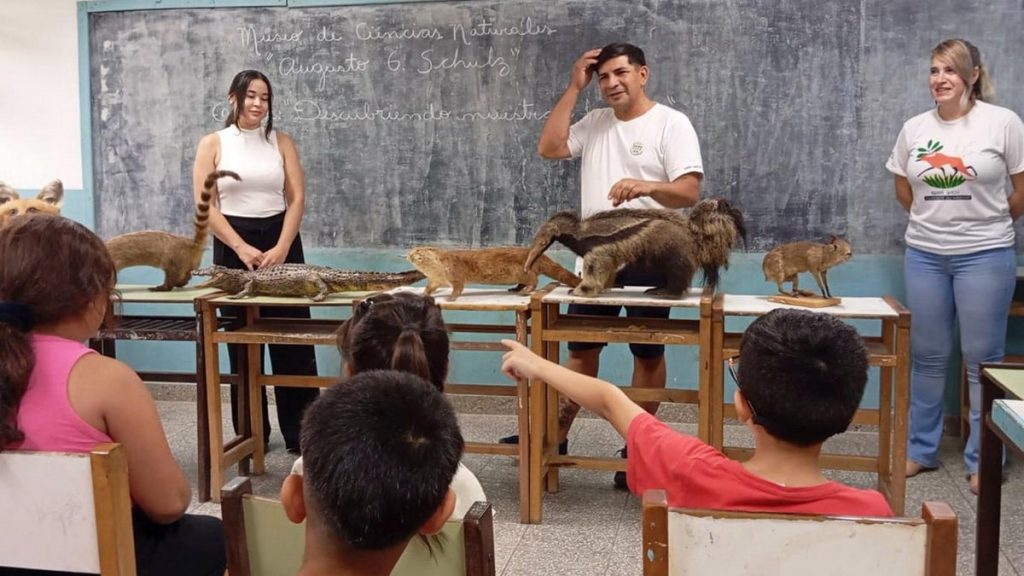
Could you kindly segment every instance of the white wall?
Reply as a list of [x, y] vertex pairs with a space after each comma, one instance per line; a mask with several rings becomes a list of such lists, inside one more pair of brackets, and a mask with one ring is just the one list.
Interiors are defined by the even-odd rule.
[[54, 178], [61, 178], [66, 189], [81, 189], [83, 185], [78, 58], [77, 8], [75, 0], [0, 0], [0, 129], [0, 179], [19, 189], [38, 189]]

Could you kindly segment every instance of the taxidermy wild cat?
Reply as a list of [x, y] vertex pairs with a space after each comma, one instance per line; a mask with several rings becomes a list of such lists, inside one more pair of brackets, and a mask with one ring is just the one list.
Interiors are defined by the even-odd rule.
[[428, 296], [441, 286], [450, 286], [452, 290], [449, 300], [454, 301], [460, 296], [466, 284], [516, 284], [508, 291], [526, 295], [536, 289], [539, 273], [573, 287], [579, 285], [579, 278], [546, 256], [540, 255], [529, 268], [524, 268], [529, 251], [526, 247], [503, 247], [457, 250], [450, 250], [428, 247], [416, 247], [408, 254], [408, 260], [429, 279], [425, 292]]
[[218, 179], [222, 177], [230, 177], [240, 181], [240, 177], [236, 173], [228, 171], [216, 171], [209, 174], [204, 182], [204, 188], [196, 205], [194, 218], [195, 230], [193, 237], [180, 236], [161, 231], [145, 231], [122, 234], [109, 240], [106, 244], [118, 271], [133, 266], [149, 266], [161, 268], [165, 275], [164, 281], [161, 285], [151, 288], [152, 291], [167, 291], [186, 285], [191, 278], [193, 269], [197, 268], [202, 257], [208, 233], [208, 221], [210, 201]]
[[21, 199], [17, 191], [7, 184], [0, 182], [0, 227], [4, 226], [9, 218], [18, 215], [40, 213], [59, 215], [61, 203], [63, 198], [63, 186], [61, 180], [53, 180], [44, 187], [35, 198]]

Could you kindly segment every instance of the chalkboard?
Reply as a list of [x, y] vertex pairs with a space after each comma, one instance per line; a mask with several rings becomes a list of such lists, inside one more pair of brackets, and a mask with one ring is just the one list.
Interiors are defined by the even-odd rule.
[[[751, 250], [764, 250], [780, 242], [838, 233], [849, 236], [857, 253], [901, 251], [905, 216], [895, 201], [885, 162], [902, 122], [930, 105], [926, 83], [929, 49], [943, 37], [964, 36], [978, 43], [996, 79], [1001, 105], [1024, 111], [1024, 66], [1017, 54], [1024, 15], [1017, 0], [920, 2], [913, 0], [850, 2], [735, 0], [676, 1], [664, 0], [501, 0], [353, 6], [258, 8], [202, 8], [91, 13], [89, 17], [94, 182], [97, 229], [103, 237], [148, 227], [186, 233], [191, 224], [191, 171], [197, 140], [222, 126], [228, 84], [238, 69], [261, 68], [273, 81], [275, 126], [295, 137], [306, 174], [307, 212], [301, 231], [311, 247], [405, 247], [423, 243], [481, 246], [528, 242], [539, 223], [557, 210], [579, 207], [578, 161], [543, 161], [535, 149], [546, 114], [565, 88], [572, 63], [584, 50], [624, 39], [645, 48], [652, 74], [649, 91], [653, 98], [688, 114], [701, 140], [706, 175], [703, 195], [725, 196], [740, 204], [749, 221]], [[577, 105], [576, 117], [603, 104], [592, 86]]]

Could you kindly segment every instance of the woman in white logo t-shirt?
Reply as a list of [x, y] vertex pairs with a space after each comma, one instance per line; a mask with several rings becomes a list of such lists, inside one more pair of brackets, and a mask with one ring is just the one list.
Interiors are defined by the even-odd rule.
[[1015, 112], [991, 104], [991, 84], [977, 48], [966, 40], [950, 39], [933, 48], [928, 87], [937, 106], [905, 122], [886, 166], [895, 176], [896, 199], [910, 213], [906, 232], [905, 279], [908, 305], [913, 317], [911, 332], [912, 361], [910, 425], [906, 469], [908, 477], [939, 466], [938, 450], [942, 432], [943, 400], [947, 366], [954, 339], [954, 327], [959, 319], [961, 350], [970, 388], [970, 435], [963, 455], [971, 490], [977, 494], [980, 402], [979, 363], [1003, 360], [1009, 306], [1015, 285], [1016, 260], [1013, 221], [1024, 212], [1024, 124]]

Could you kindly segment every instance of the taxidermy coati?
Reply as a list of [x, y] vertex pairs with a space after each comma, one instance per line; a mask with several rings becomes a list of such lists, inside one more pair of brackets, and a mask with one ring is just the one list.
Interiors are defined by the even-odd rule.
[[[827, 279], [827, 270], [835, 265], [848, 261], [852, 256], [852, 248], [847, 240], [832, 236], [827, 244], [804, 241], [790, 243], [778, 246], [767, 253], [763, 260], [762, 267], [766, 281], [776, 282], [779, 293], [791, 296], [817, 296], [812, 292], [798, 289], [798, 277], [800, 272], [808, 272], [813, 276], [825, 298], [832, 298]], [[784, 282], [792, 282], [792, 292], [786, 292], [782, 286]]]
[[63, 196], [63, 185], [59, 179], [55, 179], [46, 185], [35, 198], [29, 198], [21, 199], [19, 193], [12, 187], [0, 181], [0, 227], [4, 226], [9, 218], [17, 215], [38, 213], [59, 215]]
[[166, 291], [186, 285], [191, 278], [193, 269], [197, 268], [203, 254], [208, 233], [208, 221], [210, 200], [219, 178], [230, 177], [236, 180], [242, 180], [236, 173], [228, 171], [216, 171], [209, 174], [204, 182], [204, 188], [195, 209], [194, 223], [195, 227], [194, 235], [190, 238], [161, 231], [145, 231], [122, 234], [107, 241], [106, 245], [114, 260], [117, 271], [134, 266], [149, 266], [161, 268], [165, 275], [164, 281], [161, 285], [151, 288], [152, 291]]
[[450, 286], [452, 290], [449, 300], [454, 302], [461, 294], [466, 284], [515, 284], [509, 291], [527, 294], [536, 288], [539, 273], [573, 287], [580, 283], [580, 279], [548, 257], [543, 255], [534, 259], [531, 266], [525, 267], [529, 249], [522, 247], [504, 247], [458, 250], [447, 250], [430, 247], [416, 247], [408, 254], [408, 259], [428, 280], [425, 292], [428, 296], [441, 286]]
[[697, 269], [702, 269], [706, 286], [717, 287], [720, 267], [727, 267], [731, 250], [738, 240], [746, 237], [745, 224], [741, 213], [725, 199], [707, 199], [698, 203], [687, 217], [674, 210], [662, 209], [615, 209], [595, 214], [581, 221], [576, 213], [570, 211], [557, 213], [541, 226], [535, 237], [526, 264], [527, 268], [556, 240], [583, 258], [582, 282], [573, 290], [573, 294], [586, 297], [595, 297], [613, 284], [617, 272], [626, 265], [635, 270], [658, 272], [665, 276], [665, 285], [646, 290], [648, 294], [678, 299], [686, 292]]

